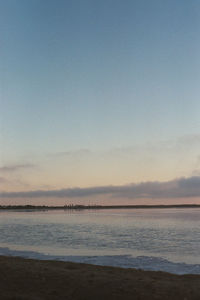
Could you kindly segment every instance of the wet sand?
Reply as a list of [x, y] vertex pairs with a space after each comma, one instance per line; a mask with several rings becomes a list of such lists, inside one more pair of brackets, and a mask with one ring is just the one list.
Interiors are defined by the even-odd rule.
[[173, 299], [188, 300], [193, 299], [200, 300], [200, 275], [175, 275], [163, 272], [146, 271], [131, 269], [127, 269], [112, 267], [106, 267], [83, 264], [57, 261], [46, 261], [0, 256], [0, 300], [40, 300], [44, 299], [61, 300], [108, 300], [129, 299], [136, 300], [166, 299], [175, 300]]

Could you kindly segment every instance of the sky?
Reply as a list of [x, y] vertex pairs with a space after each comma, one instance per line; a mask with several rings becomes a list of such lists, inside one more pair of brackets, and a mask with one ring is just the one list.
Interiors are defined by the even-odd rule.
[[56, 205], [67, 203], [127, 204], [151, 204], [200, 203], [200, 29], [200, 2], [196, 0], [189, 1], [183, 0], [83, 0], [0, 0], [0, 197], [0, 204], [36, 204], [41, 203]]

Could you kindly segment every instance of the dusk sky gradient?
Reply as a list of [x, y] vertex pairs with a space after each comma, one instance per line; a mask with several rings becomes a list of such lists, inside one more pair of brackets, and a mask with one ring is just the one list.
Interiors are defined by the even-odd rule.
[[[70, 202], [79, 203], [133, 203], [200, 203], [200, 2], [196, 0], [151, 0], [90, 0], [57, 0], [1, 0], [0, 5], [0, 52], [1, 56], [0, 93], [0, 203], [44, 203], [57, 204]], [[95, 191], [108, 188], [106, 193], [90, 193], [83, 197], [77, 194], [72, 200], [69, 194], [59, 197], [59, 191], [77, 189]], [[32, 195], [34, 191], [56, 192], [53, 199], [48, 200], [44, 193], [35, 199]], [[109, 191], [110, 186], [123, 192]], [[21, 192], [28, 192], [25, 200]], [[130, 184], [135, 189], [126, 191]], [[135, 187], [140, 188], [140, 194], [136, 193]], [[186, 182], [190, 182], [189, 190]]]

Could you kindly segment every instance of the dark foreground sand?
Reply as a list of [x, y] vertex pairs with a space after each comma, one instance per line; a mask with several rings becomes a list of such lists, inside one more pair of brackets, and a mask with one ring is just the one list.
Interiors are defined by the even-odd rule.
[[0, 300], [8, 299], [17, 300], [61, 299], [80, 300], [98, 300], [139, 299], [143, 300], [160, 299], [164, 300], [167, 299], [173, 300], [174, 299], [189, 300], [191, 299], [200, 300], [200, 275], [186, 275], [182, 276], [174, 275], [162, 272], [155, 272], [109, 267], [104, 267], [91, 265], [54, 261], [43, 261], [11, 257], [0, 256]]

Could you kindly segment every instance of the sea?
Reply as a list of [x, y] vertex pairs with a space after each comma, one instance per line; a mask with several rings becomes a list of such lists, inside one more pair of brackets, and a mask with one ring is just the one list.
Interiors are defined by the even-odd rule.
[[54, 210], [0, 211], [0, 255], [18, 256], [46, 260], [56, 260], [77, 262], [121, 267], [126, 268], [134, 268], [146, 270], [159, 270], [177, 274], [200, 274], [200, 208], [185, 208], [153, 209], [114, 209]]

